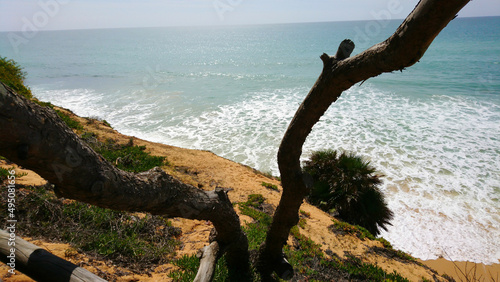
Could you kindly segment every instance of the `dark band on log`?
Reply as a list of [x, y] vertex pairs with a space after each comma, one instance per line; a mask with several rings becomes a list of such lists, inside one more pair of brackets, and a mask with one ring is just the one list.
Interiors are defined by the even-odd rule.
[[93, 281], [100, 282], [105, 280], [88, 271], [45, 250], [16, 236], [15, 239], [15, 247], [8, 244], [12, 238], [8, 232], [0, 229], [0, 253], [1, 261], [7, 264], [10, 262], [8, 257], [13, 249], [15, 250], [15, 262], [13, 265], [15, 269], [38, 281]]

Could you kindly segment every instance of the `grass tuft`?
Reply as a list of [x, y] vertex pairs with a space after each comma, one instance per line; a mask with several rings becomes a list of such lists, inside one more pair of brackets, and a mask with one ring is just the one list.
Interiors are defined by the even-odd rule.
[[[101, 208], [78, 202], [56, 198], [54, 193], [43, 188], [30, 188], [26, 190], [19, 190], [16, 196], [16, 209], [18, 235], [44, 239], [53, 242], [63, 242], [68, 243], [78, 251], [99, 259], [112, 260], [114, 264], [127, 268], [137, 273], [144, 273], [154, 265], [170, 262], [175, 254], [175, 248], [180, 244], [177, 238], [180, 234], [180, 229], [172, 227], [171, 223], [165, 218], [160, 216], [140, 215]], [[7, 194], [2, 192], [0, 216], [7, 218], [5, 205]]]
[[262, 182], [261, 185], [266, 188], [276, 191], [280, 191], [279, 190], [277, 186], [278, 185], [270, 184], [272, 183]]
[[80, 122], [75, 119], [72, 118], [68, 115], [59, 110], [55, 110], [58, 116], [65, 122], [67, 126], [71, 128], [71, 129], [80, 130], [80, 131], [84, 129]]
[[134, 145], [132, 139], [126, 144], [118, 144], [113, 140], [108, 140], [105, 142], [100, 142], [97, 138], [97, 134], [90, 132], [84, 132], [80, 137], [89, 144], [95, 151], [103, 156], [107, 160], [112, 163], [117, 167], [123, 170], [136, 173], [146, 171], [156, 167], [160, 167], [168, 165], [166, 158], [161, 156], [152, 156], [150, 153], [146, 152], [146, 147]]
[[7, 85], [7, 86], [11, 88], [19, 94], [29, 99], [33, 97], [30, 89], [24, 85], [24, 81], [26, 77], [26, 73], [18, 63], [11, 59], [7, 59], [6, 57], [0, 57], [0, 81]]
[[362, 227], [357, 225], [352, 225], [348, 223], [340, 221], [335, 221], [335, 219], [333, 225], [330, 226], [330, 230], [331, 230], [336, 233], [353, 235], [357, 237], [362, 240], [366, 238], [370, 240], [376, 240], [375, 238], [369, 231]]

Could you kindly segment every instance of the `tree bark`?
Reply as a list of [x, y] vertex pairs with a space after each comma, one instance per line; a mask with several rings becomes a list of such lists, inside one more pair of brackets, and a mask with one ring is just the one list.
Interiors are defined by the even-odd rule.
[[96, 153], [65, 125], [52, 109], [40, 106], [15, 93], [2, 83], [0, 87], [0, 154], [15, 163], [36, 172], [55, 186], [55, 192], [59, 196], [84, 202], [105, 208], [123, 211], [142, 212], [173, 217], [211, 221], [217, 231], [215, 239], [226, 252], [229, 267], [248, 269], [249, 256], [247, 239], [241, 228], [239, 219], [224, 189], [218, 188], [214, 191], [204, 191], [193, 186], [180, 182], [159, 168], [155, 168], [146, 172], [135, 174], [119, 170]]
[[2, 261], [14, 270], [14, 272], [19, 271], [37, 281], [48, 281], [53, 282], [57, 281], [66, 282], [88, 282], [92, 281], [101, 282], [107, 281], [100, 278], [94, 274], [82, 268], [77, 266], [72, 263], [52, 254], [44, 249], [41, 248], [18, 237], [11, 237], [9, 233], [0, 229], [0, 252]]
[[275, 270], [280, 277], [279, 265], [283, 261], [282, 247], [286, 243], [290, 229], [298, 222], [298, 212], [304, 198], [310, 190], [306, 185], [301, 171], [300, 158], [304, 142], [315, 124], [329, 107], [333, 103], [340, 97], [341, 93], [357, 83], [385, 72], [401, 70], [414, 64], [421, 58], [434, 39], [439, 33], [470, 0], [422, 0], [398, 28], [394, 34], [386, 40], [351, 58], [343, 50], [349, 45], [339, 48], [336, 57], [331, 57], [326, 54], [322, 54], [323, 68], [322, 73], [297, 111], [288, 128], [282, 140], [278, 154], [278, 163], [282, 180], [283, 194], [274, 216], [273, 221], [264, 243], [260, 248], [258, 267], [263, 279], [267, 279]]

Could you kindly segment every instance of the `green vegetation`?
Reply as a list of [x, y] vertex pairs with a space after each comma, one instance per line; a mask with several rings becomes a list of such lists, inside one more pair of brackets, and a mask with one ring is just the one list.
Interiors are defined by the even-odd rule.
[[[284, 247], [285, 255], [296, 271], [294, 279], [298, 281], [335, 281], [339, 280], [368, 281], [409, 281], [396, 272], [388, 273], [379, 267], [374, 265], [363, 262], [360, 258], [350, 255], [343, 259], [335, 255], [329, 257], [323, 253], [320, 245], [300, 233], [300, 229], [297, 226], [291, 229], [291, 235], [293, 239], [293, 245]], [[255, 254], [265, 238], [268, 229], [272, 221], [271, 215], [264, 212], [264, 206], [265, 198], [259, 194], [249, 195], [247, 202], [237, 203], [242, 214], [252, 217], [255, 220], [243, 228], [248, 237], [250, 251]], [[174, 263], [181, 269], [173, 272], [169, 276], [176, 281], [192, 281], [196, 274], [199, 264], [199, 259], [194, 256], [185, 256]], [[216, 277], [213, 281], [229, 281], [229, 275], [225, 263], [218, 262], [216, 269]], [[250, 280], [259, 281], [259, 274], [254, 271], [253, 276]], [[276, 277], [276, 281], [280, 281]]]
[[31, 90], [24, 85], [24, 81], [26, 77], [26, 72], [23, 71], [21, 66], [18, 65], [18, 63], [11, 59], [8, 59], [4, 57], [0, 57], [0, 81], [8, 86], [18, 93], [31, 100], [32, 96]]
[[373, 251], [380, 253], [386, 256], [391, 258], [395, 258], [405, 262], [416, 262], [417, 260], [411, 256], [402, 251], [393, 249], [392, 245], [388, 241], [383, 238], [375, 238], [369, 231], [364, 228], [360, 226], [356, 226], [343, 222], [339, 221], [335, 221], [329, 228], [332, 232], [343, 235], [350, 234], [348, 235], [353, 235], [363, 240], [365, 239], [374, 240], [381, 242], [383, 246], [382, 248], [378, 247], [372, 247]]
[[14, 168], [14, 167], [9, 168], [5, 169], [7, 168], [1, 168], [0, 166], [0, 183], [1, 183], [7, 179], [11, 174], [9, 172], [15, 169]]
[[333, 225], [329, 227], [331, 228], [330, 229], [336, 233], [339, 233], [344, 235], [347, 234], [353, 235], [363, 240], [363, 239], [367, 238], [370, 240], [375, 240], [375, 238], [369, 231], [362, 227], [358, 225], [358, 226], [351, 225], [351, 224], [340, 221], [334, 221]]
[[[174, 265], [178, 266], [180, 269], [169, 274], [169, 277], [176, 281], [189, 282], [193, 281], [196, 276], [200, 263], [199, 259], [195, 255], [189, 256], [186, 255], [181, 258], [175, 261]], [[219, 259], [216, 265], [214, 277], [213, 281], [229, 281], [229, 274], [228, 270], [226, 266], [226, 261], [224, 256]], [[237, 279], [233, 281], [238, 281]]]
[[380, 176], [375, 174], [375, 169], [367, 162], [360, 157], [350, 154], [343, 153], [339, 155], [336, 151], [330, 150], [314, 152], [309, 160], [305, 162], [303, 169], [305, 173], [311, 175], [314, 181], [314, 185], [310, 194], [307, 199], [311, 203], [328, 212], [337, 211], [340, 219], [349, 223], [362, 226], [375, 235], [381, 234], [379, 228], [386, 230], [386, 225], [390, 225], [390, 221], [393, 215], [385, 203], [383, 194], [378, 187], [381, 183]]
[[91, 124], [95, 122], [96, 121], [104, 123], [107, 127], [112, 128], [111, 124], [105, 120], [99, 117], [95, 116], [93, 116], [85, 118], [87, 119], [88, 124]]
[[[83, 203], [57, 198], [52, 191], [48, 191], [46, 187], [18, 190], [16, 197], [16, 209], [18, 235], [44, 239], [57, 242], [69, 243], [76, 249], [93, 257], [110, 260], [115, 264], [139, 273], [149, 269], [154, 265], [169, 262], [175, 254], [174, 250], [179, 243], [176, 237], [180, 235], [180, 230], [171, 226], [170, 222], [165, 218], [160, 216], [140, 215], [100, 208]], [[7, 218], [6, 193], [2, 193], [0, 212], [0, 217]]]
[[103, 150], [99, 150], [98, 152], [109, 161], [114, 162], [118, 168], [128, 171], [135, 172], [145, 171], [153, 168], [159, 166], [163, 166], [165, 163], [165, 157], [153, 156], [146, 152], [145, 153], [146, 146], [129, 146], [125, 145], [115, 150], [111, 150], [107, 149]]
[[75, 119], [72, 119], [71, 117], [59, 110], [55, 110], [58, 116], [72, 129], [79, 130], [83, 130], [83, 127], [80, 122]]
[[[34, 98], [29, 88], [25, 86], [24, 82], [26, 77], [26, 73], [18, 63], [11, 59], [8, 59], [4, 57], [0, 57], [0, 81], [2, 82], [11, 88], [17, 93], [43, 106], [54, 108], [51, 103], [38, 101], [36, 98]], [[77, 121], [69, 117], [69, 116], [58, 110], [55, 111], [61, 118], [70, 128], [78, 130], [83, 130], [82, 125]]]
[[305, 217], [310, 218], [311, 214], [308, 212], [301, 210], [299, 212], [300, 215]]
[[[15, 168], [14, 167], [6, 168], [1, 168], [0, 166], [0, 185], [3, 181], [7, 180], [10, 175], [11, 177], [10, 171], [15, 170]], [[26, 173], [20, 173], [22, 174], [15, 173], [14, 175], [16, 178], [17, 179], [27, 175]]]
[[248, 201], [238, 204], [240, 210], [242, 214], [249, 216], [255, 220], [246, 226], [242, 228], [247, 235], [249, 243], [249, 250], [257, 250], [264, 241], [267, 234], [268, 229], [272, 222], [272, 218], [270, 214], [266, 214], [263, 210], [262, 204], [264, 203], [265, 199], [261, 194], [253, 194], [248, 196]]
[[132, 139], [126, 144], [122, 145], [118, 144], [113, 140], [108, 140], [105, 142], [101, 142], [97, 140], [97, 135], [90, 132], [84, 132], [81, 137], [85, 141], [98, 153], [102, 155], [107, 160], [122, 170], [133, 172], [140, 172], [149, 170], [155, 167], [160, 167], [168, 164], [165, 157], [153, 156], [149, 153], [145, 151], [147, 147], [134, 145]]
[[266, 188], [276, 191], [279, 191], [277, 185], [271, 184], [272, 183], [262, 182], [261, 185]]

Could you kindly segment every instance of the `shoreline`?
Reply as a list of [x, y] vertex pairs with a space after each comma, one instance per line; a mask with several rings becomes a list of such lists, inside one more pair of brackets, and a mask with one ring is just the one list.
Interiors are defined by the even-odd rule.
[[459, 261], [453, 261], [447, 260], [443, 258], [432, 260], [422, 260], [418, 259], [418, 261], [438, 272], [441, 276], [446, 274], [457, 281], [500, 281], [500, 263], [488, 265], [488, 264]]

